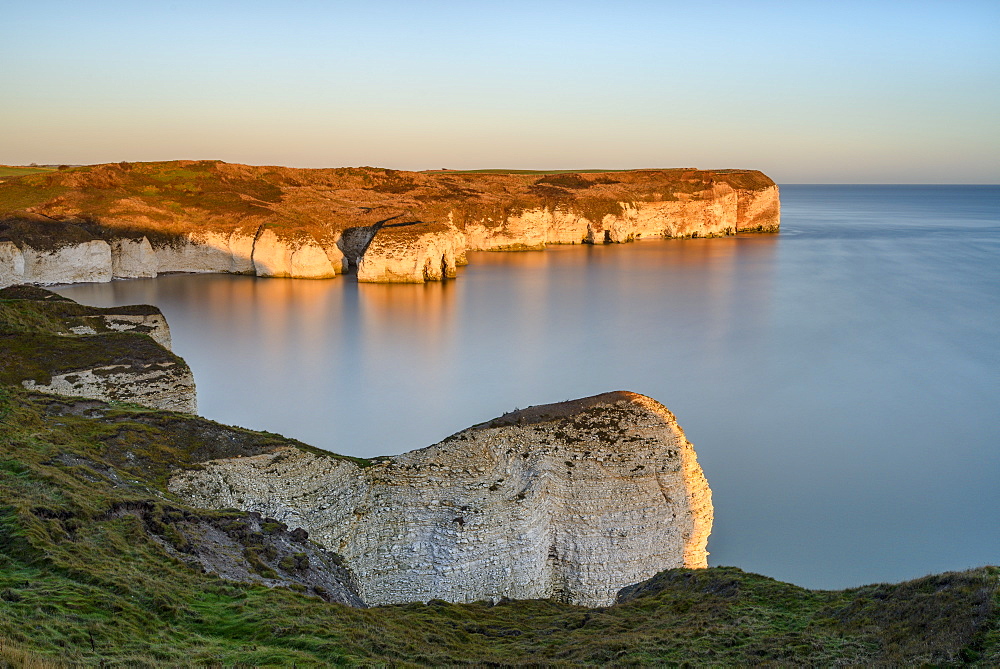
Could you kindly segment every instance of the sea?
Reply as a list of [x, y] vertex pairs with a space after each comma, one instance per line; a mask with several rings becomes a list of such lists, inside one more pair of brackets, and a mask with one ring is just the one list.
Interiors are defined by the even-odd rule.
[[783, 185], [781, 233], [709, 239], [659, 240], [620, 245], [553, 246], [540, 252], [472, 253], [456, 280], [422, 285], [358, 284], [350, 277], [313, 281], [222, 275], [184, 275], [57, 287], [57, 292], [85, 304], [101, 306], [150, 303], [163, 309], [172, 330], [175, 351], [189, 362], [196, 378], [200, 414], [217, 421], [282, 434], [337, 453], [366, 457], [414, 450], [510, 410], [619, 389], [650, 395], [672, 410], [695, 448], [714, 495], [715, 521], [709, 544], [711, 565], [731, 565], [810, 588], [839, 589], [1000, 562], [1000, 186]]

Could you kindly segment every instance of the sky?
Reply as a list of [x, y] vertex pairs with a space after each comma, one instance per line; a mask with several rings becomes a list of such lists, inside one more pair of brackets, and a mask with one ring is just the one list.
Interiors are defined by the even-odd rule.
[[780, 183], [1000, 183], [1000, 4], [997, 0], [934, 2], [770, 2], [576, 1], [381, 0], [377, 2], [214, 0], [104, 1], [0, 0], [0, 164], [88, 164], [101, 162], [203, 159], [300, 167], [377, 166], [397, 169], [478, 168], [558, 169], [679, 167], [760, 169]]

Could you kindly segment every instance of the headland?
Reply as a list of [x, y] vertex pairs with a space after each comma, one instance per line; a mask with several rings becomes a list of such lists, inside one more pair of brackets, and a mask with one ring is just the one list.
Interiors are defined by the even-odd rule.
[[209, 272], [248, 274], [265, 277], [326, 278], [354, 271], [359, 282], [421, 282], [454, 278], [469, 251], [539, 250], [550, 244], [606, 244], [654, 238], [710, 237], [757, 232], [776, 232], [781, 224], [778, 187], [759, 170], [660, 169], [582, 172], [409, 172], [375, 168], [301, 169], [230, 164], [219, 161], [174, 161], [157, 163], [114, 163], [0, 177], [0, 285], [102, 282], [117, 278], [152, 277], [165, 272]]

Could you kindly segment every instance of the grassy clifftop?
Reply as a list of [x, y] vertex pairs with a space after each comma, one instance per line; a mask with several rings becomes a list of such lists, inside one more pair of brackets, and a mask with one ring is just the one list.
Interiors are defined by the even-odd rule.
[[[629, 664], [742, 664], [766, 662], [809, 664], [942, 664], [978, 661], [986, 667], [1000, 661], [998, 568], [930, 577], [898, 585], [879, 585], [839, 592], [811, 591], [731, 568], [669, 571], [625, 591], [618, 606], [592, 610], [540, 600], [458, 605], [438, 601], [361, 610], [324, 600], [307, 570], [321, 571], [316, 550], [303, 565], [302, 549], [286, 550], [285, 528], [247, 514], [198, 510], [172, 498], [163, 486], [166, 475], [176, 468], [195, 466], [203, 458], [254, 452], [288, 442], [277, 436], [236, 430], [188, 416], [36, 396], [6, 388], [0, 390], [0, 634], [0, 665], [26, 657], [85, 664], [278, 664], [383, 663], [403, 666], [471, 663], [571, 665], [615, 662]], [[204, 571], [197, 558], [206, 550], [206, 526], [227, 532], [236, 547], [230, 561], [242, 564], [243, 580], [225, 580]]]
[[[85, 399], [31, 394], [0, 379], [0, 666], [127, 666], [380, 664], [402, 666], [467, 664], [576, 666], [582, 664], [814, 664], [823, 665], [1000, 664], [1000, 567], [932, 576], [897, 585], [875, 585], [843, 591], [812, 591], [732, 568], [668, 571], [623, 590], [615, 607], [591, 609], [541, 600], [451, 605], [440, 601], [364, 609], [340, 557], [309, 541], [307, 533], [249, 512], [199, 510], [169, 492], [166, 481], [178, 471], [201, 467], [207, 460], [255, 455], [281, 448], [312, 448], [280, 436], [221, 425], [195, 416]], [[34, 288], [15, 288], [0, 296], [0, 360], [18, 359], [6, 336], [62, 338], [74, 318], [86, 317], [89, 309]], [[506, 420], [534, 420], [537, 416], [512, 414]]]
[[760, 190], [773, 186], [773, 181], [758, 171], [681, 169], [575, 172], [484, 171], [480, 172], [409, 172], [375, 168], [301, 169], [230, 164], [219, 161], [174, 161], [170, 162], [105, 164], [0, 178], [0, 221], [0, 239], [21, 239], [46, 222], [62, 221], [61, 236], [146, 235], [153, 241], [198, 230], [232, 230], [234, 226], [256, 227], [264, 224], [289, 236], [306, 232], [321, 240], [353, 227], [366, 227], [393, 217], [432, 223], [496, 219], [525, 209], [558, 207], [584, 214], [616, 210], [619, 202], [662, 201], [710, 191], [715, 184], [727, 184], [737, 189]]
[[[0, 291], [0, 383], [18, 384], [25, 379], [47, 384], [53, 374], [77, 371], [112, 365], [125, 367], [158, 363], [187, 367], [185, 362], [143, 333], [149, 329], [137, 324], [129, 333], [111, 330], [105, 317], [117, 315], [138, 316], [160, 315], [159, 310], [147, 304], [121, 308], [103, 309], [82, 305], [40, 288], [29, 286], [13, 286]], [[74, 330], [92, 333], [88, 336], [77, 336]]]
[[330, 600], [338, 582], [349, 597], [350, 574], [337, 573], [337, 559], [276, 522], [239, 512], [196, 509], [171, 496], [164, 484], [171, 473], [211, 458], [246, 455], [295, 444], [278, 436], [230, 428], [195, 417], [90, 401], [32, 395], [10, 387], [0, 387], [0, 665], [48, 660], [56, 663], [154, 666], [203, 664], [258, 665], [390, 664], [404, 666], [470, 663], [568, 665], [589, 664], [749, 664], [764, 663], [888, 665], [977, 663], [994, 667], [1000, 660], [1000, 568], [939, 575], [897, 585], [876, 585], [844, 591], [811, 591], [731, 568], [668, 571], [626, 590], [617, 606], [593, 610], [540, 600], [458, 605], [438, 601], [369, 609], [353, 608]]

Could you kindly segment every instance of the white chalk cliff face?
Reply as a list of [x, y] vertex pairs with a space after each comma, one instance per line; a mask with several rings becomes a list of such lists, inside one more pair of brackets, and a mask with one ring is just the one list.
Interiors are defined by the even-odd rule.
[[252, 274], [263, 277], [308, 278], [332, 278], [343, 271], [343, 255], [334, 243], [323, 246], [309, 235], [283, 236], [266, 227], [256, 228], [243, 227], [226, 234], [213, 232], [189, 233], [184, 238], [154, 246], [156, 267], [152, 271]]
[[146, 364], [138, 363], [127, 365], [117, 364], [77, 370], [53, 375], [48, 383], [40, 383], [33, 380], [24, 380], [22, 386], [31, 391], [59, 395], [83, 397], [105, 401], [124, 401], [143, 405], [151, 408], [189, 413], [197, 413], [196, 393], [193, 375], [187, 366], [169, 361], [159, 361]]
[[[63, 184], [66, 194], [25, 210], [11, 210], [0, 219], [0, 287], [23, 283], [42, 284], [109, 281], [113, 278], [153, 277], [165, 272], [237, 273], [268, 277], [329, 279], [355, 265], [359, 282], [421, 282], [453, 278], [469, 251], [542, 249], [549, 244], [620, 243], [652, 238], [705, 237], [779, 230], [780, 210], [777, 186], [760, 172], [741, 170], [636, 170], [612, 174], [480, 175], [404, 173], [370, 168], [335, 170], [297, 170], [183, 161], [177, 164], [107, 165], [46, 176]], [[174, 193], [172, 184], [177, 166], [201, 178]], [[188, 200], [188, 187], [207, 190], [229, 197]], [[150, 175], [168, 185], [148, 196]], [[3, 204], [3, 183], [0, 179], [0, 208]], [[186, 209], [170, 197], [186, 200]]]
[[21, 277], [14, 271], [0, 272], [9, 275], [14, 279], [12, 283], [61, 283], [92, 282], [109, 282], [112, 277], [111, 246], [106, 242], [99, 239], [47, 249], [36, 248], [26, 244], [20, 249], [23, 260]]
[[531, 209], [507, 213], [501, 217], [464, 220], [459, 227], [454, 211], [446, 224], [416, 223], [410, 231], [405, 225], [388, 225], [374, 232], [358, 261], [358, 280], [364, 282], [401, 282], [418, 283], [456, 276], [454, 267], [466, 264], [466, 251], [507, 251], [540, 250], [551, 244], [590, 244], [625, 243], [643, 239], [726, 236], [743, 232], [777, 232], [779, 225], [778, 187], [773, 186], [761, 190], [737, 189], [725, 183], [715, 183], [704, 191], [675, 194], [675, 199], [618, 203], [619, 213], [580, 212], [564, 209]]
[[11, 341], [20, 340], [24, 345], [19, 354], [8, 357], [2, 370], [6, 383], [18, 383], [30, 391], [110, 401], [134, 402], [151, 408], [194, 413], [197, 409], [195, 382], [191, 370], [184, 360], [171, 353], [171, 333], [162, 312], [149, 304], [107, 308], [86, 307], [46, 290], [28, 286], [0, 289], [0, 297], [15, 311], [24, 303], [47, 315], [53, 325], [33, 331], [13, 329], [2, 334]]
[[168, 272], [253, 274], [262, 277], [331, 278], [344, 271], [345, 260], [335, 242], [324, 246], [309, 236], [281, 237], [270, 229], [241, 228], [229, 233], [208, 232], [188, 233], [179, 238], [154, 244], [147, 238], [114, 238], [109, 242], [98, 239], [59, 245], [55, 248], [36, 249], [28, 242], [0, 241], [0, 288], [23, 283], [40, 285], [87, 282], [108, 282], [115, 278], [149, 278]]
[[330, 251], [335, 252], [336, 268], [327, 252], [313, 237], [305, 237], [293, 240], [281, 239], [273, 230], [263, 229], [256, 239], [251, 253], [256, 276], [269, 277], [308, 278], [333, 278], [337, 273], [337, 269], [342, 267], [342, 255], [335, 244]]
[[635, 393], [615, 392], [575, 401], [529, 408], [465, 430], [433, 446], [361, 467], [349, 460], [288, 447], [268, 454], [208, 462], [203, 469], [178, 474], [170, 483], [170, 489], [199, 506], [256, 511], [308, 530], [315, 541], [341, 554], [357, 578], [363, 599], [370, 605], [434, 599], [462, 602], [502, 598], [552, 598], [587, 606], [611, 605], [618, 590], [670, 567], [706, 567], [706, 545], [713, 517], [710, 491], [693, 450], [671, 413], [656, 401]]
[[169, 327], [162, 313], [154, 307], [140, 307], [134, 314], [127, 311], [116, 313], [113, 308], [106, 310], [111, 313], [101, 313], [91, 316], [83, 316], [79, 318], [79, 324], [69, 327], [71, 332], [78, 335], [90, 335], [105, 331], [114, 332], [133, 332], [147, 335], [166, 350], [171, 350], [172, 342]]
[[779, 203], [777, 186], [773, 186], [758, 190], [738, 189], [724, 183], [716, 183], [705, 190], [692, 193], [677, 193], [674, 199], [617, 203], [621, 213], [582, 212], [560, 209], [529, 209], [498, 219], [485, 218], [465, 223], [464, 233], [467, 240], [466, 250], [489, 250], [494, 251], [540, 249], [549, 244], [604, 243], [624, 243], [642, 239], [725, 236], [745, 232], [776, 232], [779, 227]]
[[113, 278], [151, 278], [157, 275], [158, 264], [155, 253], [148, 239], [144, 236], [139, 239], [123, 238], [116, 239], [111, 242], [111, 258]]
[[372, 238], [359, 261], [357, 277], [359, 282], [400, 283], [418, 283], [456, 277], [457, 265], [464, 264], [465, 236], [455, 228], [442, 224], [413, 223], [381, 228]]
[[15, 243], [8, 241], [0, 241], [0, 289], [9, 286], [24, 282], [24, 256], [20, 249]]

